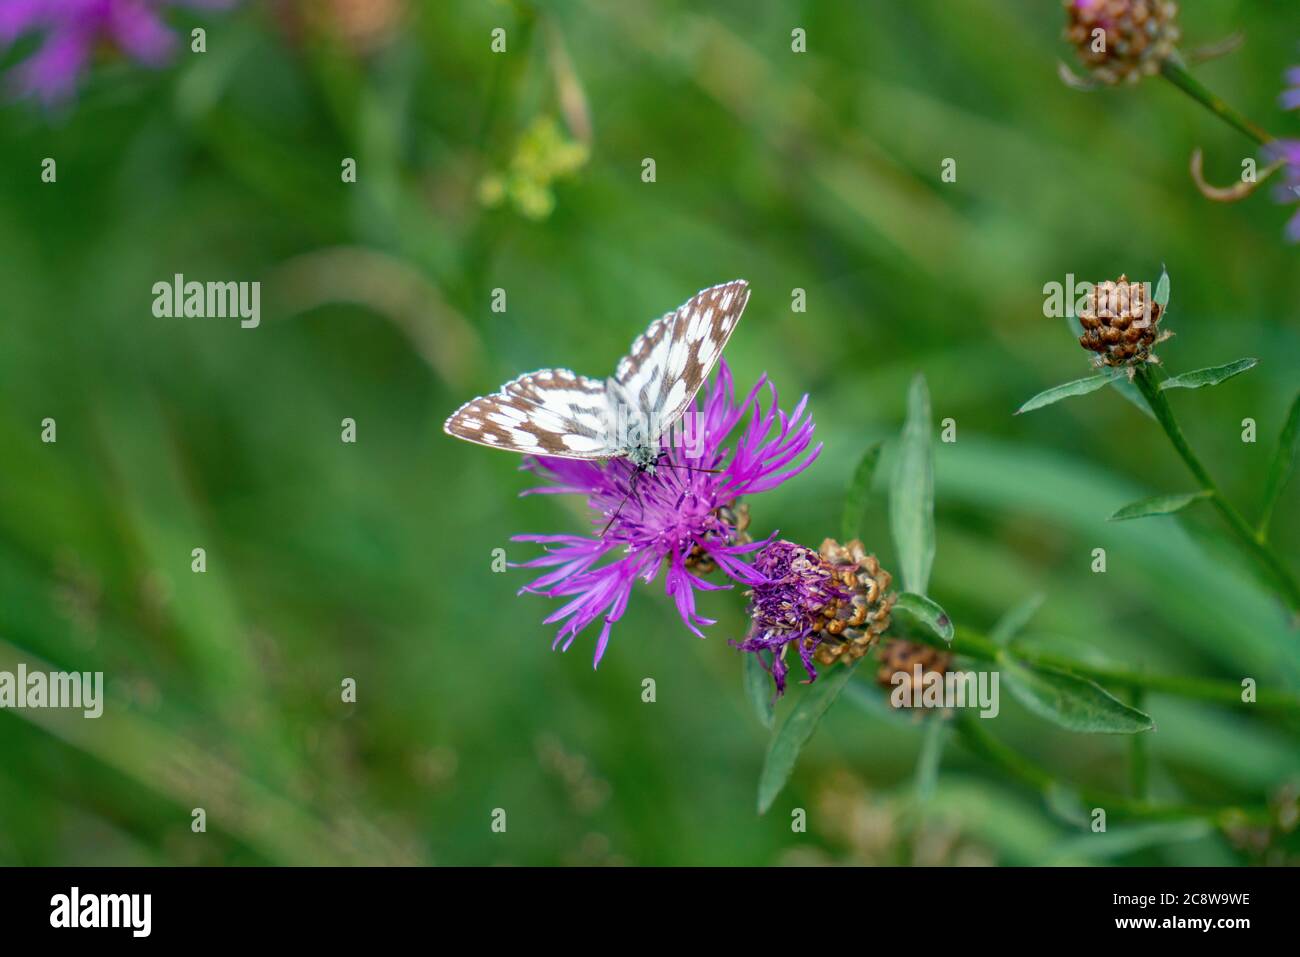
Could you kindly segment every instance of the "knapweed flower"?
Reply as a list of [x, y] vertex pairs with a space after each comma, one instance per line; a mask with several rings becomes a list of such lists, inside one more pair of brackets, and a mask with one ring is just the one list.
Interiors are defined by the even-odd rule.
[[1096, 354], [1096, 362], [1101, 365], [1132, 368], [1142, 363], [1160, 361], [1151, 351], [1154, 345], [1167, 339], [1172, 333], [1160, 332], [1158, 325], [1162, 314], [1162, 307], [1150, 297], [1144, 284], [1130, 281], [1122, 274], [1117, 282], [1107, 281], [1094, 285], [1083, 309], [1077, 318], [1085, 331], [1079, 340], [1082, 347]]
[[32, 54], [15, 66], [8, 80], [11, 96], [36, 98], [51, 106], [70, 99], [96, 51], [106, 48], [122, 53], [137, 63], [158, 68], [170, 60], [179, 41], [163, 20], [164, 9], [175, 6], [199, 9], [226, 9], [237, 0], [4, 0], [0, 5], [0, 53], [24, 35], [40, 35], [40, 44]]
[[814, 426], [806, 411], [806, 395], [789, 415], [779, 409], [777, 392], [764, 375], [738, 404], [728, 366], [720, 361], [716, 377], [685, 415], [652, 471], [638, 472], [623, 458], [603, 464], [547, 457], [531, 458], [525, 466], [551, 482], [529, 492], [583, 495], [593, 514], [593, 526], [604, 529], [600, 535], [519, 535], [514, 540], [542, 543], [548, 552], [521, 565], [552, 568], [520, 590], [552, 597], [573, 597], [544, 621], [561, 624], [553, 645], [567, 650], [578, 633], [598, 619], [603, 619], [593, 658], [597, 665], [606, 650], [613, 625], [623, 616], [636, 581], [652, 582], [663, 569], [665, 587], [687, 629], [702, 638], [701, 627], [715, 623], [696, 611], [696, 592], [732, 587], [708, 582], [700, 576], [714, 566], [732, 580], [753, 586], [762, 583], [765, 577], [745, 560], [764, 543], [752, 543], [744, 531], [749, 519], [738, 499], [775, 488], [805, 470], [820, 454], [821, 445], [811, 448]]
[[1161, 63], [1173, 53], [1179, 37], [1179, 30], [1176, 24], [1177, 6], [1172, 0], [1063, 0], [1067, 13], [1066, 39], [1075, 46], [1079, 56], [1095, 80], [1107, 84], [1136, 81], [1159, 70]]
[[816, 550], [785, 540], [768, 543], [757, 555], [753, 566], [764, 578], [750, 589], [751, 630], [743, 642], [733, 643], [745, 653], [771, 652], [771, 663], [759, 658], [772, 675], [778, 696], [784, 693], [789, 667], [785, 659], [792, 645], [811, 681], [817, 678], [814, 661], [826, 665], [860, 659], [890, 625], [890, 613], [897, 596], [888, 593], [891, 577], [856, 539], [843, 545], [829, 538]]
[[[1275, 195], [1280, 203], [1300, 203], [1300, 140], [1277, 140], [1268, 144], [1264, 149], [1271, 162], [1282, 162], [1281, 181], [1276, 185]], [[1288, 240], [1294, 243], [1300, 243], [1300, 209], [1289, 220], [1285, 230]]]

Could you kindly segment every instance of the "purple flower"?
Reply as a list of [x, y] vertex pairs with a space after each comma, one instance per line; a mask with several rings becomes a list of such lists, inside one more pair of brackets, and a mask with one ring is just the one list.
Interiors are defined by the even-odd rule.
[[[715, 623], [697, 613], [695, 592], [731, 588], [706, 581], [699, 574], [714, 565], [734, 580], [752, 586], [765, 580], [744, 558], [764, 543], [750, 543], [733, 508], [740, 497], [770, 490], [806, 469], [820, 453], [820, 444], [808, 452], [815, 426], [806, 414], [807, 395], [788, 416], [778, 408], [776, 390], [763, 375], [740, 404], [736, 403], [732, 379], [725, 362], [720, 362], [715, 382], [705, 387], [702, 399], [683, 416], [678, 442], [663, 445], [664, 456], [652, 472], [638, 473], [627, 461], [617, 458], [604, 465], [543, 456], [529, 461], [526, 467], [551, 481], [531, 493], [582, 494], [593, 513], [592, 525], [606, 530], [597, 537], [573, 535], [519, 535], [514, 540], [544, 543], [547, 553], [520, 566], [552, 568], [520, 591], [572, 599], [545, 619], [546, 624], [562, 622], [552, 647], [568, 648], [578, 633], [598, 618], [604, 617], [592, 664], [597, 666], [608, 644], [612, 625], [622, 617], [636, 581], [652, 582], [664, 566], [664, 584], [688, 630], [703, 638], [700, 627]], [[765, 411], [760, 400], [765, 386], [770, 401]], [[741, 428], [733, 444], [726, 441], [738, 424]], [[617, 552], [617, 559], [599, 565]]]
[[768, 650], [772, 655], [771, 672], [778, 696], [784, 693], [788, 668], [785, 662], [787, 648], [792, 642], [811, 681], [818, 677], [813, 664], [813, 653], [822, 634], [812, 641], [807, 641], [814, 633], [814, 625], [824, 623], [823, 611], [829, 606], [852, 599], [854, 593], [836, 578], [833, 570], [818, 551], [781, 539], [762, 548], [753, 565], [765, 580], [752, 588], [750, 606], [751, 632], [743, 642], [734, 643], [740, 650], [755, 653]]
[[1289, 110], [1300, 109], [1300, 67], [1292, 67], [1285, 72], [1286, 82], [1290, 88], [1283, 91], [1279, 98], [1283, 108]]
[[162, 12], [165, 7], [179, 6], [203, 9], [226, 9], [237, 0], [1, 0], [0, 5], [0, 53], [25, 34], [38, 34], [43, 37], [34, 53], [15, 67], [7, 81], [12, 96], [37, 98], [48, 106], [64, 102], [71, 97], [97, 48], [106, 44], [145, 66], [159, 67], [169, 61], [176, 47], [176, 37], [163, 21]]
[[[1282, 180], [1275, 189], [1275, 195], [1280, 203], [1300, 203], [1300, 140], [1277, 140], [1265, 146], [1265, 153], [1270, 161], [1280, 161], [1284, 164], [1281, 171]], [[1300, 243], [1300, 210], [1287, 223], [1286, 232], [1287, 238], [1294, 243]]]

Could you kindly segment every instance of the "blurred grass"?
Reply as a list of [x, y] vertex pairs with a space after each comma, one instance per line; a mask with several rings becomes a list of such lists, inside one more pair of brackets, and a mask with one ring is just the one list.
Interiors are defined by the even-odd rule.
[[[73, 113], [52, 122], [12, 104], [0, 111], [0, 278], [0, 660], [106, 672], [111, 704], [98, 722], [42, 711], [0, 713], [0, 863], [776, 863], [813, 849], [826, 860], [873, 860], [840, 815], [910, 789], [921, 736], [909, 721], [880, 721], [849, 705], [834, 709], [768, 817], [751, 813], [765, 740], [745, 701], [733, 638], [744, 630], [740, 595], [704, 599], [717, 623], [704, 643], [689, 637], [653, 588], [640, 590], [596, 673], [584, 639], [567, 655], [550, 653], [545, 599], [513, 596], [522, 573], [491, 574], [492, 549], [526, 559], [515, 532], [580, 530], [580, 518], [555, 500], [521, 499], [517, 461], [445, 438], [439, 424], [457, 404], [522, 370], [555, 363], [602, 375], [647, 321], [702, 286], [744, 275], [755, 291], [727, 358], [742, 383], [768, 371], [789, 401], [808, 390], [826, 454], [800, 479], [752, 503], [756, 531], [814, 543], [837, 528], [842, 489], [863, 448], [897, 432], [911, 375], [927, 374], [936, 418], [957, 419], [958, 443], [936, 447], [938, 548], [932, 590], [958, 622], [986, 628], [1033, 589], [1048, 596], [1029, 633], [1051, 647], [1154, 669], [1296, 689], [1296, 633], [1236, 564], [1170, 519], [1107, 525], [1116, 506], [1189, 483], [1151, 423], [1111, 391], [1013, 419], [1022, 400], [1085, 369], [1061, 322], [1041, 318], [1045, 282], [1170, 272], [1174, 283], [1165, 360], [1175, 372], [1258, 354], [1261, 366], [1225, 386], [1174, 397], [1187, 433], [1228, 494], [1252, 517], [1300, 363], [1300, 271], [1280, 236], [1286, 212], [1262, 195], [1230, 207], [1204, 201], [1186, 175], [1191, 149], [1204, 147], [1210, 175], [1233, 176], [1249, 144], [1165, 83], [1080, 95], [1056, 81], [1060, 11], [1045, 3], [780, 4], [572, 3], [415, 4], [385, 49], [362, 58], [327, 36], [290, 38], [261, 4], [209, 25], [209, 51], [159, 75], [112, 70], [96, 77]], [[1171, 800], [1260, 802], [1300, 769], [1295, 724], [1152, 696], [1156, 794]], [[994, 862], [1048, 863], [1077, 852], [1069, 825], [956, 745], [948, 745], [933, 805]], [[1296, 10], [1223, 1], [1183, 11], [1191, 45], [1245, 30], [1245, 49], [1199, 69], [1206, 83], [1276, 133], [1296, 128], [1274, 103], [1300, 24]], [[557, 35], [593, 124], [591, 162], [553, 187], [557, 207], [540, 222], [477, 201], [479, 179], [505, 166], [532, 120], [580, 108], [556, 97]], [[1007, 702], [993, 732], [1070, 780], [1123, 790], [1123, 742], [1055, 732]], [[151, 285], [174, 275], [265, 281], [263, 326], [153, 318]], [[1111, 843], [1121, 864], [1243, 861], [1219, 837], [1145, 831]], [[1273, 539], [1295, 567], [1300, 538], [1293, 493], [1280, 502]], [[893, 563], [881, 493], [863, 525], [869, 546]], [[810, 808], [809, 834], [790, 833], [790, 808]], [[492, 27], [507, 27], [510, 55], [488, 52]], [[1087, 572], [1090, 550], [1108, 549], [1108, 574]], [[58, 185], [38, 182], [44, 156], [58, 158]], [[809, 53], [789, 53], [791, 27], [807, 29]], [[208, 809], [208, 834], [190, 833], [190, 810]], [[38, 441], [43, 417], [58, 420], [58, 444]], [[342, 678], [357, 679], [357, 705], [338, 701]], [[358, 183], [339, 183], [342, 158], [357, 159]], [[191, 548], [207, 549], [208, 573], [190, 573]], [[343, 417], [357, 420], [357, 445], [338, 441]], [[1258, 444], [1238, 440], [1245, 416], [1258, 420]], [[957, 183], [939, 182], [942, 158], [957, 159]], [[495, 807], [508, 811], [507, 835], [488, 829]], [[508, 290], [508, 312], [489, 311], [494, 287]], [[790, 312], [792, 288], [807, 290], [808, 312]], [[657, 183], [640, 182], [644, 156], [656, 158]], [[644, 677], [657, 679], [657, 703], [641, 703]], [[856, 798], [835, 804], [847, 768]]]

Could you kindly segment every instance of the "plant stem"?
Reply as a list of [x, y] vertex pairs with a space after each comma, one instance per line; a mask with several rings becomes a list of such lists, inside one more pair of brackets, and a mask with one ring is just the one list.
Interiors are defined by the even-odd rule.
[[[950, 646], [940, 638], [920, 630], [908, 637], [954, 653], [979, 660], [996, 662], [1003, 651], [1008, 650], [1018, 659], [1028, 664], [1060, 669], [1110, 686], [1132, 691], [1140, 690], [1240, 707], [1244, 706], [1240, 686], [1232, 682], [1138, 671], [1129, 668], [1090, 664], [1061, 655], [1025, 647], [1014, 641], [1008, 649], [1004, 649], [982, 634], [960, 626]], [[1267, 689], [1256, 702], [1248, 704], [1251, 709], [1274, 713], [1300, 715], [1300, 695], [1284, 691]]]
[[1225, 807], [1173, 804], [1158, 804], [1142, 799], [1132, 799], [1108, 792], [1090, 789], [1076, 789], [1058, 779], [1049, 771], [995, 738], [985, 730], [978, 718], [963, 712], [954, 719], [964, 741], [972, 751], [997, 765], [1013, 777], [1043, 795], [1049, 802], [1058, 794], [1074, 794], [1085, 806], [1098, 807], [1117, 817], [1150, 820], [1204, 819], [1220, 827], [1245, 822], [1263, 823], [1269, 820], [1268, 808]]
[[1149, 366], [1144, 364], [1138, 368], [1135, 381], [1144, 398], [1176, 450], [1203, 489], [1210, 494], [1209, 500], [1256, 563], [1274, 579], [1292, 613], [1300, 613], [1300, 588], [1286, 567], [1242, 516], [1226, 499], [1214, 481], [1188, 444], [1175, 418], [1167, 398], [1152, 375]]
[[1233, 127], [1261, 145], [1265, 145], [1274, 139], [1272, 135], [1242, 115], [1205, 87], [1189, 72], [1179, 57], [1175, 55], [1165, 60], [1161, 67], [1162, 75], [1176, 86]]

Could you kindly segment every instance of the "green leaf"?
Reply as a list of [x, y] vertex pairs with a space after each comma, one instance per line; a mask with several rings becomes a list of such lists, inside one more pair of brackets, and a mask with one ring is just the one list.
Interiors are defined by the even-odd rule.
[[1169, 301], [1171, 289], [1169, 276], [1164, 266], [1162, 264], [1162, 273], [1155, 290], [1153, 300], [1164, 310], [1167, 306]]
[[1193, 818], [1189, 820], [1147, 823], [1119, 827], [1103, 832], [1091, 832], [1071, 837], [1055, 846], [1048, 861], [1053, 863], [1078, 857], [1094, 860], [1114, 858], [1152, 847], [1166, 846], [1205, 838], [1215, 833], [1215, 827], [1208, 819]]
[[933, 507], [934, 489], [930, 400], [924, 376], [916, 375], [909, 390], [907, 417], [902, 432], [890, 492], [890, 522], [903, 585], [906, 590], [920, 594], [926, 592], [935, 550]]
[[1019, 633], [1043, 604], [1045, 596], [1040, 592], [1032, 594], [1006, 612], [990, 631], [988, 637], [995, 644], [1004, 646]]
[[1197, 492], [1155, 496], [1132, 503], [1119, 509], [1109, 517], [1108, 521], [1120, 521], [1156, 515], [1164, 515], [1176, 513], [1201, 500], [1210, 497], [1213, 493], [1208, 490], [1201, 490]]
[[745, 653], [743, 665], [744, 684], [747, 696], [761, 725], [770, 731], [774, 725], [774, 688], [771, 676], [764, 667], [764, 658], [770, 662], [770, 652], [761, 651], [756, 653]]
[[954, 634], [952, 621], [942, 607], [932, 600], [919, 594], [905, 592], [899, 596], [891, 614], [900, 615], [904, 622], [922, 626], [950, 644]]
[[915, 782], [916, 801], [920, 804], [926, 803], [934, 793], [946, 740], [948, 723], [938, 714], [929, 715], [917, 762]]
[[859, 536], [872, 481], [879, 459], [883, 443], [876, 443], [867, 449], [858, 463], [847, 491], [843, 508], [841, 530], [841, 540], [846, 542]]
[[1108, 371], [1103, 373], [1065, 383], [1043, 391], [1026, 402], [1016, 411], [1017, 415], [1044, 407], [1069, 397], [1084, 395], [1099, 390], [1116, 378], [1116, 373]]
[[1259, 526], [1259, 530], [1262, 536], [1266, 537], [1271, 517], [1282, 491], [1294, 470], [1297, 454], [1297, 448], [1300, 444], [1300, 392], [1293, 401], [1283, 428], [1280, 434], [1275, 452], [1270, 465]]
[[1044, 666], [1030, 666], [1003, 652], [1000, 660], [1002, 677], [1014, 697], [1030, 711], [1067, 730], [1086, 733], [1137, 733], [1154, 729], [1154, 724], [1150, 716], [1127, 705], [1090, 680], [1061, 670]]
[[1244, 358], [1219, 366], [1206, 368], [1172, 377], [1160, 383], [1159, 390], [1166, 390], [1176, 388], [1185, 388], [1194, 389], [1209, 385], [1217, 385], [1256, 366], [1260, 360], [1254, 358]]
[[761, 815], [768, 810], [787, 782], [803, 747], [812, 736], [825, 713], [834, 702], [850, 679], [858, 662], [852, 664], [834, 667], [823, 672], [819, 678], [805, 688], [792, 712], [772, 738], [767, 751], [758, 786], [758, 811]]

